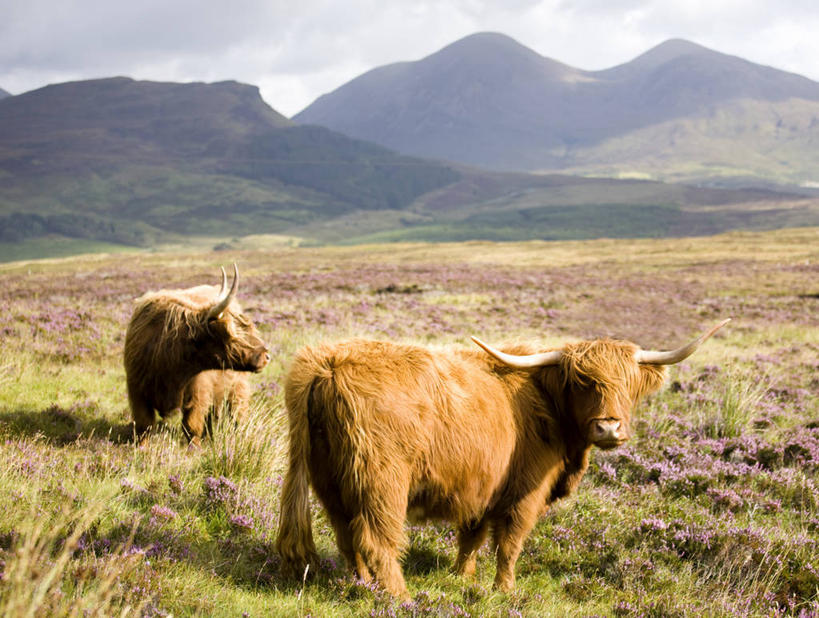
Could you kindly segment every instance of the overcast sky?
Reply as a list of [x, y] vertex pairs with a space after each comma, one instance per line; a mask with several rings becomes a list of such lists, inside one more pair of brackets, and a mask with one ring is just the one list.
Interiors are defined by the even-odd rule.
[[231, 79], [259, 86], [266, 102], [289, 117], [319, 97], [369, 69], [390, 62], [419, 59], [466, 35], [481, 31], [503, 32], [545, 56], [582, 69], [597, 70], [625, 62], [669, 38], [685, 38], [719, 51], [801, 74], [819, 82], [819, 1], [807, 0], [253, 0], [0, 0], [0, 87], [15, 95], [50, 83], [118, 75], [158, 81], [216, 81]]

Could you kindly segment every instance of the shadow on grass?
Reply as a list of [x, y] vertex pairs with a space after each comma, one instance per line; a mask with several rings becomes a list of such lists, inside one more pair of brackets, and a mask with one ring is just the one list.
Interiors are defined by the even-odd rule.
[[[319, 595], [351, 601], [374, 593], [378, 596], [383, 593], [375, 584], [361, 584], [346, 567], [345, 561], [333, 553], [321, 557], [319, 564], [311, 567], [305, 579], [282, 574], [280, 557], [275, 549], [275, 537], [262, 540], [246, 531], [221, 529], [215, 536], [193, 533], [189, 530], [172, 530], [155, 521], [156, 517], [146, 515], [133, 535], [131, 553], [143, 553], [146, 557], [177, 562], [204, 573], [208, 573], [245, 590], [275, 590], [284, 594], [298, 594], [306, 584]], [[415, 549], [408, 552], [403, 559], [402, 569], [405, 577], [427, 575], [438, 572], [449, 572], [451, 565], [450, 560], [441, 554], [425, 549]], [[105, 539], [90, 540], [87, 546], [91, 552], [97, 548], [107, 548], [126, 541], [133, 530], [124, 524], [107, 533]], [[143, 496], [134, 496], [143, 508], [150, 503], [161, 503], [161, 497], [147, 493]]]
[[403, 568], [405, 575], [427, 575], [437, 571], [447, 571], [451, 570], [451, 561], [447, 556], [429, 547], [410, 547], [403, 559]]
[[124, 443], [133, 441], [132, 423], [114, 423], [104, 418], [86, 418], [71, 409], [67, 409], [54, 405], [41, 410], [24, 409], [9, 411], [0, 411], [0, 424], [9, 428], [12, 434], [27, 436], [41, 435], [57, 446], [62, 446], [76, 441], [80, 438], [95, 437], [99, 439], [107, 439], [114, 443]]
[[[221, 538], [216, 538], [169, 529], [153, 522], [153, 517], [146, 516], [133, 533], [131, 524], [122, 524], [107, 532], [104, 537], [83, 539], [85, 552], [99, 556], [106, 554], [113, 548], [124, 545], [126, 554], [143, 554], [146, 558], [176, 563], [217, 577], [225, 583], [247, 590], [265, 590], [274, 589], [281, 592], [296, 594], [306, 585], [301, 578], [287, 577], [281, 573], [279, 556], [274, 547], [275, 540], [262, 541], [242, 532]], [[339, 586], [339, 579], [348, 575], [342, 567], [337, 567], [333, 560], [322, 560], [321, 565], [307, 579], [307, 584], [329, 591]], [[154, 501], [147, 495], [144, 500]]]

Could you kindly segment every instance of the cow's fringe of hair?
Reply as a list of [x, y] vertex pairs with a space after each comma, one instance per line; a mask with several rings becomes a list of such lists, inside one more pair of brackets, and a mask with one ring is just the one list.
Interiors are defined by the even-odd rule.
[[628, 341], [605, 339], [592, 341], [586, 341], [565, 345], [562, 350], [561, 366], [564, 384], [573, 383], [583, 385], [598, 384], [605, 401], [634, 405], [648, 392], [652, 392], [661, 386], [666, 376], [665, 366], [653, 365], [635, 365], [633, 358], [638, 346]]
[[608, 339], [592, 341], [584, 341], [565, 345], [562, 349], [561, 367], [563, 372], [565, 382], [583, 385], [588, 385], [594, 383], [610, 385], [613, 389], [622, 385], [613, 382], [619, 375], [621, 381], [626, 380], [633, 371], [634, 364], [632, 359], [636, 346], [629, 342]]

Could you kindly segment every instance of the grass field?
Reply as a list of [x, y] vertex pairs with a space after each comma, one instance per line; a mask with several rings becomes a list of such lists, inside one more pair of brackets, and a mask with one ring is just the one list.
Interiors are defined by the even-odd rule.
[[[242, 251], [113, 254], [0, 264], [0, 615], [417, 616], [816, 616], [819, 612], [819, 228], [666, 240], [374, 245], [366, 247], [293, 248], [281, 245]], [[400, 605], [348, 577], [327, 523], [316, 504], [316, 539], [323, 562], [313, 578], [301, 583], [281, 580], [274, 548], [286, 440], [280, 383], [289, 358], [302, 344], [357, 335], [438, 345], [468, 345], [471, 333], [493, 343], [525, 338], [548, 345], [595, 336], [624, 337], [651, 348], [675, 347], [727, 316], [734, 320], [690, 359], [671, 370], [667, 387], [637, 408], [633, 440], [613, 452], [594, 451], [591, 466], [576, 495], [558, 504], [535, 528], [518, 563], [516, 592], [503, 594], [491, 589], [495, 558], [485, 546], [473, 581], [450, 574], [456, 547], [452, 528], [443, 522], [407, 527], [408, 547], [403, 564], [412, 600]], [[254, 377], [253, 413], [241, 428], [222, 421], [200, 450], [187, 449], [177, 415], [144, 447], [131, 441], [121, 354], [132, 300], [147, 290], [218, 282], [219, 267], [235, 261], [241, 270], [240, 299], [271, 348], [273, 361]]]

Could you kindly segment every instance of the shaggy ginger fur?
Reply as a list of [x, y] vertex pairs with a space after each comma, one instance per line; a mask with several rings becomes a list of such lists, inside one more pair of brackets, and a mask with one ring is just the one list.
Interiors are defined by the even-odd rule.
[[[642, 396], [661, 387], [665, 374], [663, 366], [640, 365], [634, 360], [635, 344], [605, 339], [565, 345], [560, 365], [515, 370], [479, 350], [437, 350], [370, 340], [353, 340], [301, 349], [286, 378], [285, 393], [290, 429], [289, 467], [283, 488], [278, 548], [284, 569], [299, 577], [317, 557], [312, 537], [308, 490], [311, 484], [331, 520], [341, 554], [364, 581], [374, 576], [393, 596], [408, 597], [398, 559], [405, 544], [403, 525], [406, 517], [449, 519], [457, 529], [459, 548], [455, 569], [462, 574], [474, 573], [477, 553], [491, 530], [497, 561], [495, 585], [504, 591], [514, 588], [514, 567], [523, 543], [537, 519], [553, 501], [573, 492], [585, 472], [592, 444], [591, 427], [598, 421], [620, 420], [627, 436], [631, 409]], [[535, 352], [529, 346], [512, 346], [504, 350], [517, 356]]]
[[163, 418], [178, 408], [182, 409], [184, 430], [193, 443], [198, 443], [204, 431], [208, 412], [212, 407], [219, 408], [225, 403], [229, 404], [238, 421], [242, 418], [248, 405], [249, 389], [244, 372], [261, 370], [269, 358], [266, 347], [259, 337], [253, 324], [243, 315], [239, 303], [234, 299], [218, 317], [207, 317], [219, 294], [219, 287], [204, 285], [182, 290], [166, 290], [148, 293], [138, 299], [126, 333], [124, 359], [129, 401], [136, 432], [141, 438], [155, 424], [155, 411]]

